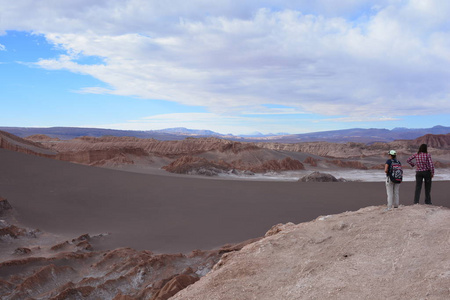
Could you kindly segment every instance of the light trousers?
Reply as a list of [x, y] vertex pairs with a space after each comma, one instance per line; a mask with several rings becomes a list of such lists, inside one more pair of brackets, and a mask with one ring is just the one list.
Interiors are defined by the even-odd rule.
[[397, 207], [399, 206], [399, 192], [400, 184], [391, 182], [388, 176], [386, 180], [387, 201], [387, 206], [388, 208], [392, 208], [392, 206]]

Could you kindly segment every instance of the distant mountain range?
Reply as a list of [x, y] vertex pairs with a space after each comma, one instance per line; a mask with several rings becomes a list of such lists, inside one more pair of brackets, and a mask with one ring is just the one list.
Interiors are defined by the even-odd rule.
[[404, 128], [395, 128], [391, 130], [385, 129], [378, 129], [374, 128], [366, 129], [357, 128], [341, 130], [317, 132], [311, 133], [290, 135], [278, 137], [274, 137], [273, 140], [278, 142], [289, 143], [317, 141], [340, 142], [361, 142], [365, 143], [382, 142], [390, 142], [396, 140], [411, 140], [427, 134], [445, 134], [450, 133], [450, 127], [440, 126], [435, 126], [431, 128], [414, 129]]
[[321, 141], [336, 142], [360, 142], [364, 143], [383, 142], [390, 142], [395, 140], [408, 139], [406, 140], [414, 139], [427, 134], [445, 134], [450, 133], [450, 127], [440, 126], [435, 126], [431, 128], [413, 129], [408, 128], [380, 129], [373, 128], [369, 129], [356, 128], [350, 129], [318, 132], [299, 134], [274, 134], [266, 135], [259, 133], [237, 136], [229, 134], [223, 134], [208, 130], [198, 130], [183, 128], [171, 128], [159, 130], [145, 131], [120, 130], [91, 128], [65, 127], [36, 128], [16, 127], [0, 127], [0, 130], [5, 131], [20, 137], [25, 137], [38, 134], [43, 134], [53, 138], [57, 138], [65, 140], [85, 136], [89, 136], [98, 137], [107, 135], [110, 136], [128, 136], [142, 138], [153, 138], [159, 140], [179, 140], [188, 137], [215, 137], [238, 141], [259, 142], [270, 142], [291, 143]]

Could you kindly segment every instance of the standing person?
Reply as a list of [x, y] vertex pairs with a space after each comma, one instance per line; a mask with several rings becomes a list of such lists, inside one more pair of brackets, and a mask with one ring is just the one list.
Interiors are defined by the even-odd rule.
[[[394, 182], [391, 176], [393, 166], [400, 166], [400, 179], [401, 177], [401, 164], [396, 158], [396, 151], [391, 149], [388, 153], [389, 157], [385, 164], [386, 181], [387, 201], [387, 206], [386, 210], [391, 210], [393, 205], [396, 209], [399, 205], [399, 193], [400, 183]], [[401, 183], [401, 178], [400, 181]]]
[[[418, 204], [419, 202], [422, 186], [422, 182], [425, 181], [425, 204], [431, 205], [431, 191], [432, 179], [434, 176], [434, 165], [431, 158], [431, 155], [427, 153], [427, 144], [422, 144], [419, 148], [418, 153], [413, 155], [407, 159], [407, 163], [408, 163], [413, 167], [416, 165], [416, 184], [415, 191], [414, 204]], [[416, 164], [411, 161], [416, 160]]]

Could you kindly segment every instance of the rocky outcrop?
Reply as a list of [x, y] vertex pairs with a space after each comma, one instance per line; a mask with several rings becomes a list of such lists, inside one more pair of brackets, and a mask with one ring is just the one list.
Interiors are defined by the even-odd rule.
[[[313, 154], [324, 157], [343, 158], [359, 157], [375, 155], [380, 155], [380, 149], [371, 147], [361, 143], [345, 143], [314, 142], [308, 142], [306, 143], [289, 144], [269, 143], [257, 143], [258, 146], [264, 148], [280, 151], [300, 152]], [[388, 149], [386, 147], [386, 152]]]
[[[259, 172], [298, 170], [304, 169], [304, 164], [315, 167], [319, 164], [336, 166], [340, 168], [348, 168], [366, 170], [373, 167], [373, 161], [364, 158], [384, 158], [389, 149], [395, 149], [400, 157], [406, 157], [417, 151], [417, 144], [422, 142], [430, 144], [430, 153], [442, 160], [444, 164], [448, 163], [448, 135], [427, 135], [413, 141], [396, 141], [389, 143], [379, 143], [368, 144], [349, 142], [345, 143], [311, 142], [292, 144], [284, 144], [267, 142], [261, 143], [239, 142], [216, 138], [187, 138], [183, 140], [162, 141], [132, 137], [117, 137], [113, 136], [93, 137], [86, 136], [68, 140], [57, 140], [41, 135], [30, 136], [24, 142], [29, 143], [25, 146], [11, 135], [3, 139], [3, 147], [17, 151], [34, 154], [44, 155], [62, 160], [96, 166], [113, 167], [134, 164], [143, 164], [159, 168], [166, 165], [166, 170], [176, 173], [187, 174], [215, 175], [233, 170], [240, 171]], [[187, 157], [196, 157], [196, 161], [183, 162]], [[38, 152], [33, 152], [34, 147], [40, 147]], [[43, 153], [49, 150], [53, 155]], [[300, 156], [304, 163], [297, 161]], [[42, 150], [44, 146], [49, 149]], [[288, 156], [290, 160], [284, 160]]]
[[140, 149], [149, 154], [166, 156], [168, 157], [190, 155], [213, 151], [234, 153], [235, 154], [244, 151], [250, 151], [260, 148], [252, 143], [243, 143], [215, 138], [187, 138], [183, 140], [173, 141], [160, 141], [153, 139], [143, 139], [131, 137], [120, 137], [107, 136], [99, 138], [89, 137], [82, 137], [62, 142], [58, 141], [54, 142], [52, 141], [44, 142], [40, 140], [46, 146], [60, 153], [69, 152], [80, 152], [94, 150], [104, 150], [130, 148]]
[[357, 161], [353, 161], [335, 160], [329, 160], [326, 162], [328, 162], [342, 168], [347, 168], [363, 170], [367, 170], [369, 168], [362, 163], [363, 162]]
[[167, 165], [162, 168], [169, 172], [181, 174], [188, 174], [214, 176], [223, 173], [235, 173], [236, 171], [262, 173], [262, 172], [275, 171], [304, 170], [304, 166], [300, 161], [287, 157], [281, 160], [270, 160], [256, 165], [245, 163], [241, 161], [235, 161], [228, 163], [222, 160], [218, 161], [210, 161], [204, 158], [189, 156], [184, 156]]
[[310, 174], [305, 176], [298, 180], [300, 182], [337, 182], [342, 181], [344, 180], [339, 180], [331, 174], [318, 172], [314, 172]]
[[12, 206], [10, 204], [7, 199], [0, 196], [0, 216], [1, 216], [6, 213], [10, 212], [12, 210]]
[[259, 165], [253, 166], [247, 169], [253, 172], [258, 173], [274, 171], [284, 171], [303, 170], [305, 169], [304, 165], [299, 161], [291, 158], [287, 157], [281, 160], [271, 160], [264, 162]]
[[32, 135], [25, 138], [25, 139], [29, 141], [40, 142], [58, 141], [60, 141], [60, 139], [58, 138], [53, 138], [48, 136], [44, 134], [35, 134], [37, 135]]
[[306, 158], [303, 162], [303, 163], [308, 164], [314, 167], [316, 167], [319, 160], [314, 158], [310, 156]]
[[376, 164], [378, 165], [374, 165], [370, 167], [370, 169], [377, 170], [384, 170], [385, 166], [385, 164]]
[[13, 239], [17, 239], [21, 237], [26, 237], [35, 238], [40, 234], [40, 230], [36, 229], [31, 230], [24, 228], [19, 227], [13, 224], [10, 224], [8, 221], [4, 220], [0, 220], [0, 243], [3, 241]]
[[163, 167], [163, 169], [169, 172], [173, 173], [184, 174], [199, 175], [214, 176], [227, 171], [231, 166], [223, 162], [217, 163], [208, 160], [204, 158], [189, 156], [184, 156], [174, 161], [168, 165]]
[[35, 155], [46, 157], [52, 157], [57, 153], [43, 146], [42, 144], [20, 138], [7, 132], [0, 131], [0, 148], [13, 151], [18, 152]]
[[97, 150], [90, 150], [75, 152], [76, 151], [60, 153], [55, 157], [60, 160], [90, 165], [97, 166], [111, 165], [130, 164], [134, 164], [133, 156], [138, 158], [143, 157], [147, 157], [148, 153], [139, 148], [132, 148], [126, 147], [124, 148], [116, 148]]
[[259, 147], [269, 149], [280, 151], [299, 152], [308, 153], [324, 157], [340, 159], [356, 158], [385, 156], [388, 150], [395, 149], [399, 155], [407, 156], [417, 152], [418, 146], [423, 143], [428, 144], [430, 153], [439, 152], [438, 149], [447, 150], [450, 148], [450, 134], [442, 135], [434, 135], [430, 134], [413, 140], [400, 140], [387, 143], [378, 142], [369, 144], [349, 142], [345, 143], [317, 142], [308, 142], [292, 144], [272, 143], [268, 142], [260, 143], [256, 143]]
[[181, 275], [176, 275], [161, 287], [159, 291], [155, 293], [151, 300], [166, 300], [173, 296], [180, 291], [199, 280], [199, 277], [186, 274], [179, 274]]
[[38, 247], [33, 249], [24, 247], [16, 248], [13, 254], [17, 258], [0, 262], [0, 294], [2, 299], [152, 299], [157, 300], [168, 299], [179, 291], [192, 284], [211, 270], [223, 254], [239, 250], [246, 245], [259, 239], [250, 240], [237, 245], [227, 245], [219, 249], [207, 251], [196, 250], [188, 254], [155, 254], [149, 251], [139, 251], [128, 248], [122, 248], [106, 251], [95, 251], [91, 245], [89, 249], [85, 245], [100, 237], [85, 234], [80, 237], [53, 245], [47, 245], [43, 239]]
[[438, 135], [428, 134], [424, 136], [418, 138], [414, 140], [414, 144], [416, 145], [427, 144], [428, 147], [444, 149], [449, 149], [450, 147], [450, 132], [449, 134], [443, 135], [444, 134]]
[[282, 299], [286, 300], [313, 299], [450, 299], [450, 283], [448, 239], [450, 224], [450, 210], [446, 208], [421, 205], [401, 206], [395, 210], [386, 212], [384, 206], [363, 208], [357, 211], [319, 217], [313, 221], [307, 223], [278, 225], [270, 230], [264, 239], [248, 245], [240, 251], [224, 255], [211, 272], [192, 285], [176, 294], [171, 300], [214, 300], [255, 299], [265, 300]]

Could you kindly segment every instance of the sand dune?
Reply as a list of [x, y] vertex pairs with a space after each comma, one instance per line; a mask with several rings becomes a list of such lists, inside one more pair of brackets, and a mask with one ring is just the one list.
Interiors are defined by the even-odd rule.
[[[0, 296], [9, 299], [33, 297], [67, 299], [165, 299], [202, 277], [198, 283], [176, 295], [175, 299], [269, 299], [309, 299], [314, 298], [357, 299], [361, 295], [369, 295], [375, 290], [382, 290], [385, 299], [394, 289], [396, 297], [441, 299], [441, 295], [448, 295], [448, 240], [436, 240], [436, 236], [447, 235], [448, 210], [433, 206], [402, 206], [394, 212], [384, 212], [385, 190], [383, 183], [345, 182], [337, 183], [245, 181], [196, 178], [177, 175], [142, 174], [87, 166], [0, 149], [0, 193], [14, 208], [7, 213], [17, 225], [28, 227], [24, 230], [2, 221], [2, 229], [20, 234], [18, 238], [2, 236], [0, 271]], [[435, 205], [450, 206], [448, 195], [450, 181], [433, 182], [433, 201]], [[418, 243], [431, 244], [439, 251], [436, 256], [420, 254], [421, 259], [410, 268], [407, 262], [416, 257]], [[401, 202], [406, 205], [412, 202], [414, 183], [406, 182], [401, 185]], [[394, 261], [395, 267], [391, 273], [386, 271], [393, 261], [383, 259], [383, 253], [391, 253], [393, 248], [402, 250], [401, 259]], [[270, 236], [237, 252], [245, 243], [217, 248], [225, 244], [236, 243], [263, 236], [271, 227]], [[426, 291], [405, 285], [413, 276], [426, 277], [421, 282], [428, 287]], [[271, 266], [271, 262], [284, 262], [296, 276], [279, 277], [287, 269], [280, 263]], [[345, 213], [299, 225], [291, 224], [311, 221], [322, 215], [338, 214]], [[409, 274], [404, 281], [392, 280], [405, 273]], [[274, 249], [267, 256], [260, 256], [263, 249]], [[406, 234], [411, 227], [414, 223], [413, 235]], [[271, 228], [275, 223], [292, 223]], [[240, 282], [227, 280], [230, 274]], [[207, 273], [221, 257], [213, 272]], [[431, 227], [423, 231], [423, 221]], [[396, 283], [386, 288], [387, 281]], [[306, 253], [299, 252], [307, 244]], [[195, 249], [214, 250], [189, 252]]]
[[[310, 221], [320, 215], [334, 214], [372, 205], [385, 204], [385, 188], [383, 183], [308, 183], [286, 182], [251, 182], [150, 175], [96, 168], [13, 152], [0, 148], [0, 195], [7, 198], [16, 211], [18, 220], [25, 226], [59, 234], [66, 234], [71, 237], [86, 233], [94, 234], [111, 233], [108, 248], [129, 247], [167, 253], [186, 252], [196, 249], [210, 249], [228, 243], [238, 242], [261, 236], [273, 225], [278, 223]], [[433, 187], [433, 202], [437, 205], [450, 206], [448, 195], [449, 182], [434, 182]], [[403, 183], [401, 187], [401, 203], [411, 204], [413, 195], [413, 183]]]

